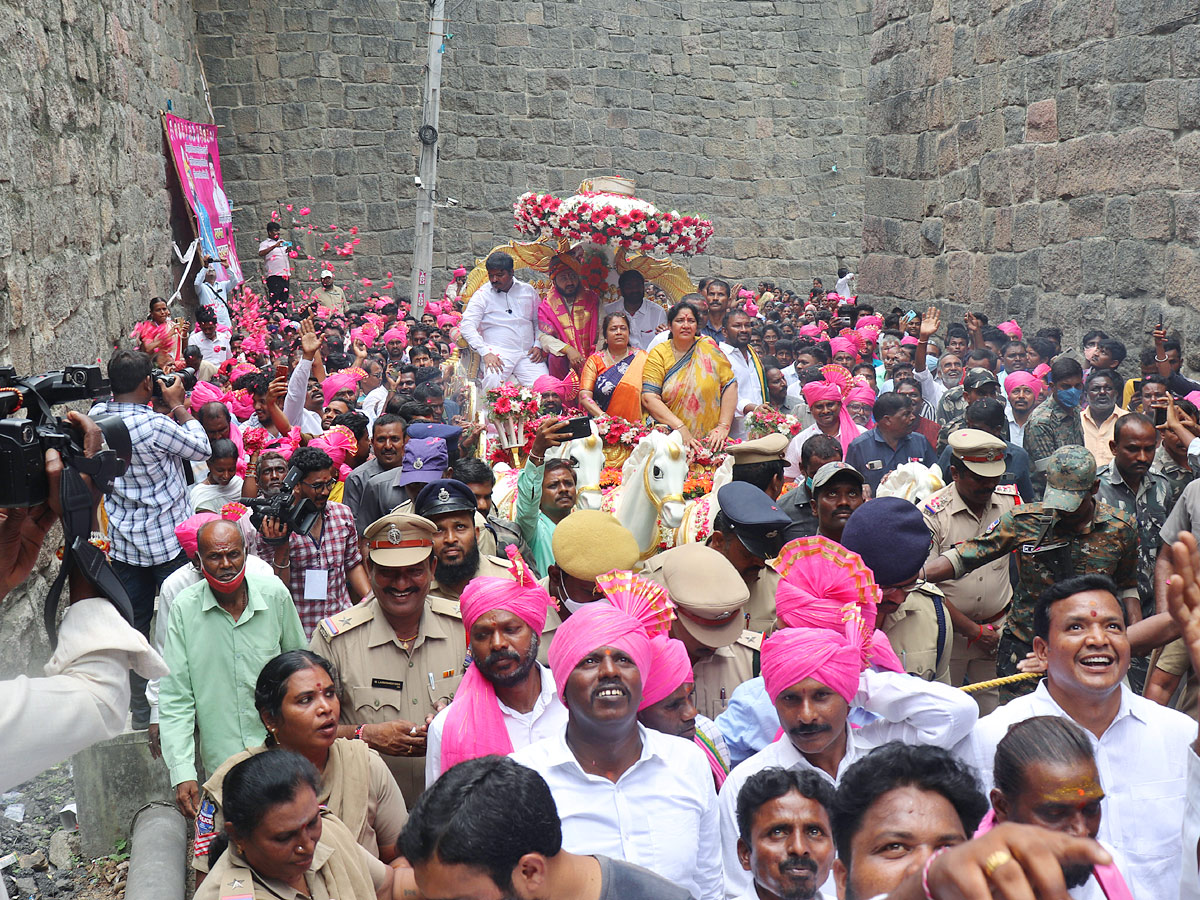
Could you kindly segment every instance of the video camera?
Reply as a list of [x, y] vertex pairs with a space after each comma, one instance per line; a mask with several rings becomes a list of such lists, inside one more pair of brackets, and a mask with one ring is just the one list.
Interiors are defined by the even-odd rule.
[[[295, 489], [305, 474], [298, 468], [291, 466], [278, 492], [273, 496], [249, 499], [248, 504], [251, 508], [250, 523], [261, 533], [264, 517], [274, 517], [288, 527], [290, 533], [307, 534], [321, 513], [313, 502], [307, 498], [295, 499]], [[288, 540], [288, 534], [282, 538], [276, 539], [263, 538], [269, 543], [280, 544]]]
[[[116, 478], [124, 474], [132, 458], [131, 440], [127, 427], [118, 414], [102, 415], [93, 419], [104, 437], [102, 450], [91, 458], [86, 457], [79, 436], [66, 420], [55, 416], [51, 407], [57, 404], [108, 397], [110, 390], [109, 383], [96, 365], [79, 365], [35, 376], [19, 377], [12, 366], [0, 366], [0, 507], [31, 507], [47, 501], [49, 485], [44, 466], [44, 451], [53, 448], [61, 454], [65, 472], [73, 470], [90, 476], [100, 492], [111, 493]], [[26, 418], [13, 418], [12, 414], [22, 409], [26, 410]]]

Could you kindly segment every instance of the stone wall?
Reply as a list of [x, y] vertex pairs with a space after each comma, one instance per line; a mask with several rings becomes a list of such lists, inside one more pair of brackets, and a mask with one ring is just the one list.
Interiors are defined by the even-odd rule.
[[[443, 271], [515, 236], [511, 208], [518, 194], [534, 188], [571, 193], [585, 177], [612, 172], [637, 178], [639, 193], [669, 208], [697, 210], [713, 218], [717, 232], [707, 254], [689, 266], [695, 276], [718, 271], [743, 278], [828, 276], [842, 260], [856, 265], [860, 242], [863, 140], [862, 123], [868, 0], [791, 0], [718, 3], [705, 0], [475, 0], [452, 3], [448, 15], [440, 133], [439, 194], [461, 202], [438, 212], [434, 267]], [[295, 231], [310, 253], [318, 253], [331, 224], [360, 226], [355, 260], [340, 263], [340, 280], [395, 271], [398, 292], [405, 292], [411, 265], [417, 143], [424, 63], [427, 5], [419, 0], [343, 0], [334, 14], [314, 0], [196, 0], [200, 38], [221, 136], [227, 190], [238, 206], [239, 248], [250, 272], [264, 221], [288, 202], [310, 206], [311, 218], [290, 217], [324, 226], [318, 237]]]
[[1159, 313], [1186, 335], [1200, 327], [1200, 132], [1200, 27], [1192, 0], [1041, 0], [950, 3], [946, 0], [875, 0], [868, 99], [862, 290], [879, 304], [922, 304], [936, 300], [958, 315], [968, 306], [993, 316], [1062, 327], [1073, 344], [1087, 328], [1100, 327], [1126, 342], [1135, 361]]
[[[0, 87], [0, 325], [0, 360], [25, 373], [104, 358], [137, 318], [145, 317], [148, 296], [171, 293], [171, 205], [159, 113], [171, 98], [179, 115], [206, 120], [199, 65], [194, 52], [194, 15], [187, 0], [0, 0], [0, 47], [4, 47], [5, 77]], [[0, 676], [38, 671], [48, 652], [38, 599], [46, 593], [46, 567], [54, 558], [45, 551], [42, 566], [30, 582], [4, 599], [0, 614]], [[57, 546], [57, 532], [46, 543]]]

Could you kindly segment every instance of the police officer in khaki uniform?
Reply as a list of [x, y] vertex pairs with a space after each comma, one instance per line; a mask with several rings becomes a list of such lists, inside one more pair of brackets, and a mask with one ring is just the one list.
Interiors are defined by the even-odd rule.
[[371, 599], [321, 621], [312, 638], [310, 648], [336, 664], [341, 680], [341, 718], [337, 736], [364, 740], [384, 757], [410, 808], [424, 788], [424, 760], [427, 725], [437, 711], [450, 702], [464, 672], [463, 628], [456, 602], [427, 597], [437, 564], [433, 553], [435, 524], [413, 514], [393, 513], [374, 522], [365, 532], [366, 566], [372, 589]]
[[[979, 429], [961, 429], [950, 434], [947, 441], [951, 451], [950, 472], [953, 482], [932, 495], [921, 509], [933, 539], [928, 556], [930, 561], [960, 543], [983, 535], [1000, 517], [1018, 505], [1017, 486], [999, 484], [1005, 472], [1005, 442]], [[997, 645], [1012, 598], [1009, 559], [1002, 556], [958, 579], [942, 583], [946, 611], [956, 635], [950, 661], [950, 682], [957, 686], [995, 679]], [[999, 692], [995, 689], [974, 694], [982, 716], [992, 712], [999, 703]]]
[[784, 454], [789, 442], [787, 437], [777, 431], [763, 437], [730, 446], [726, 451], [733, 458], [732, 480], [736, 482], [746, 482], [759, 488], [773, 500], [777, 500], [783, 491], [786, 462]]
[[721, 487], [716, 494], [721, 509], [716, 516], [707, 545], [721, 553], [738, 571], [749, 589], [750, 597], [745, 610], [747, 629], [760, 632], [769, 631], [775, 620], [775, 594], [781, 576], [766, 563], [778, 555], [786, 540], [785, 531], [792, 524], [791, 520], [764, 491], [746, 482], [735, 481]]
[[722, 554], [702, 544], [690, 543], [660, 553], [650, 559], [642, 573], [666, 588], [676, 606], [676, 617], [671, 626], [671, 635], [685, 644], [693, 667], [695, 691], [694, 704], [703, 715], [713, 719], [724, 710], [735, 688], [758, 674], [758, 652], [763, 634], [744, 629], [744, 608], [749, 596], [744, 580]]
[[512, 579], [507, 560], [485, 555], [480, 550], [478, 543], [480, 531], [475, 496], [465, 483], [451, 479], [439, 479], [426, 485], [417, 496], [413, 509], [416, 514], [433, 522], [437, 529], [434, 539], [434, 555], [437, 560], [437, 575], [430, 588], [429, 596], [453, 601], [456, 609], [462, 591], [471, 579], [482, 576]]
[[841, 545], [860, 555], [872, 572], [881, 591], [879, 610], [885, 614], [881, 627], [907, 672], [926, 680], [950, 683], [949, 665], [953, 644], [953, 632], [940, 590], [919, 577], [931, 543], [931, 535], [919, 510], [908, 501], [895, 496], [869, 500], [855, 510], [843, 529]]

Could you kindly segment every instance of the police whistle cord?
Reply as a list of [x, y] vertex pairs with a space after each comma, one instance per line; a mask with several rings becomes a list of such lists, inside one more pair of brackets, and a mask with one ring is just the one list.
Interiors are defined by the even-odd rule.
[[1044, 673], [1029, 672], [1012, 675], [959, 687], [963, 692], [971, 694], [991, 689], [1043, 678]]

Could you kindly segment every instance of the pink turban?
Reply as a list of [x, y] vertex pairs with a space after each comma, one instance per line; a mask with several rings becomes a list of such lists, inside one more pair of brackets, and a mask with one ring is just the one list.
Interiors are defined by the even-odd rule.
[[449, 313], [443, 313], [436, 316], [436, 323], [439, 328], [442, 328], [456, 324], [459, 320], [459, 316], [457, 314]]
[[1033, 390], [1035, 397], [1039, 396], [1046, 386], [1040, 379], [1028, 372], [1022, 371], [1015, 371], [1007, 375], [1004, 382], [1005, 393], [1008, 394], [1015, 388], [1020, 387], [1028, 387]]
[[859, 329], [866, 327], [874, 327], [881, 330], [883, 326], [883, 322], [881, 317], [877, 315], [860, 316], [855, 323]]
[[328, 454], [338, 470], [339, 477], [343, 479], [350, 473], [349, 467], [345, 465], [346, 459], [353, 456], [357, 449], [357, 440], [350, 429], [343, 425], [336, 425], [320, 436], [310, 441], [308, 446], [322, 450]]
[[1009, 320], [1005, 322], [999, 323], [996, 327], [1010, 337], [1010, 339], [1020, 341], [1023, 336], [1022, 328], [1013, 320]]
[[915, 346], [919, 344], [918, 338], [906, 334], [903, 338], [901, 338], [900, 344], [906, 346]]
[[364, 326], [351, 329], [350, 333], [351, 339], [361, 341], [365, 347], [369, 349], [373, 347], [375, 336], [375, 328], [365, 325]]
[[1200, 408], [1200, 391], [1191, 391], [1183, 398], [1196, 405]]
[[189, 559], [194, 559], [198, 553], [198, 532], [205, 524], [220, 519], [219, 515], [208, 512], [194, 514], [186, 519], [173, 530], [183, 550]]
[[862, 384], [856, 384], [847, 394], [844, 402], [864, 402], [873, 405], [877, 398], [875, 393], [869, 386]]
[[865, 341], [872, 343], [876, 341], [881, 330], [878, 326], [872, 325], [860, 325], [856, 329]]
[[818, 337], [825, 331], [826, 323], [822, 322], [815, 322], [799, 327], [799, 334], [808, 337]]
[[467, 275], [467, 271], [465, 267], [460, 266], [454, 270], [453, 274], [455, 278], [464, 277]]
[[842, 401], [841, 391], [837, 385], [827, 381], [815, 381], [803, 385], [801, 390], [805, 400], [810, 408], [820, 401]]
[[644, 679], [649, 670], [652, 658], [651, 644], [643, 623], [636, 618], [611, 606], [597, 603], [588, 603], [580, 610], [570, 615], [566, 621], [556, 629], [548, 654], [550, 666], [553, 673], [559, 698], [565, 703], [565, 690], [568, 678], [577, 665], [590, 653], [601, 647], [612, 647], [627, 651]]
[[325, 405], [327, 406], [338, 392], [349, 389], [353, 390], [357, 388], [358, 380], [354, 375], [347, 372], [339, 372], [326, 377], [321, 386]]
[[233, 391], [229, 404], [233, 415], [239, 420], [244, 422], [250, 418], [254, 413], [254, 407], [253, 398], [245, 388]]
[[236, 382], [242, 375], [250, 373], [256, 373], [259, 371], [257, 367], [249, 363], [241, 362], [233, 366], [229, 372], [229, 379], [230, 383]]
[[662, 634], [656, 634], [650, 639], [653, 655], [648, 674], [643, 676], [643, 697], [638, 707], [639, 711], [663, 700], [685, 683], [694, 682], [694, 675], [686, 648], [682, 642]]
[[405, 329], [394, 327], [385, 332], [382, 336], [381, 340], [385, 344], [392, 341], [397, 340], [405, 343], [407, 335]]
[[765, 689], [773, 703], [784, 690], [810, 677], [832, 689], [850, 704], [857, 692], [862, 668], [860, 648], [845, 637], [831, 630], [815, 628], [785, 628], [774, 633], [762, 644], [760, 657]]
[[[479, 671], [478, 665], [471, 665], [467, 670], [451, 704], [444, 725], [441, 749], [441, 771], [444, 772], [457, 763], [487, 755], [507, 755], [514, 749], [498, 705], [493, 684]], [[483, 614], [502, 609], [518, 616], [538, 635], [543, 631], [549, 607], [553, 602], [545, 589], [538, 584], [515, 549], [509, 546], [508, 551], [515, 580], [485, 576], [473, 578], [462, 592], [460, 606], [468, 643], [472, 626]]]
[[849, 352], [857, 358], [858, 354], [857, 349], [849, 338], [839, 337], [834, 337], [829, 342], [831, 355], [835, 355], [840, 352]]
[[1042, 379], [1050, 372], [1051, 368], [1048, 364], [1042, 363], [1037, 366], [1033, 369], [1031, 374], [1037, 378]]
[[229, 406], [233, 403], [234, 399], [232, 392], [223, 391], [211, 383], [200, 381], [195, 384], [191, 393], [189, 405], [192, 412], [195, 413], [199, 411], [200, 407], [209, 402], [219, 402]]
[[567, 382], [550, 375], [543, 375], [536, 378], [532, 386], [534, 393], [539, 394], [546, 392], [553, 392], [559, 396], [562, 400], [566, 401], [569, 391], [569, 386]]

